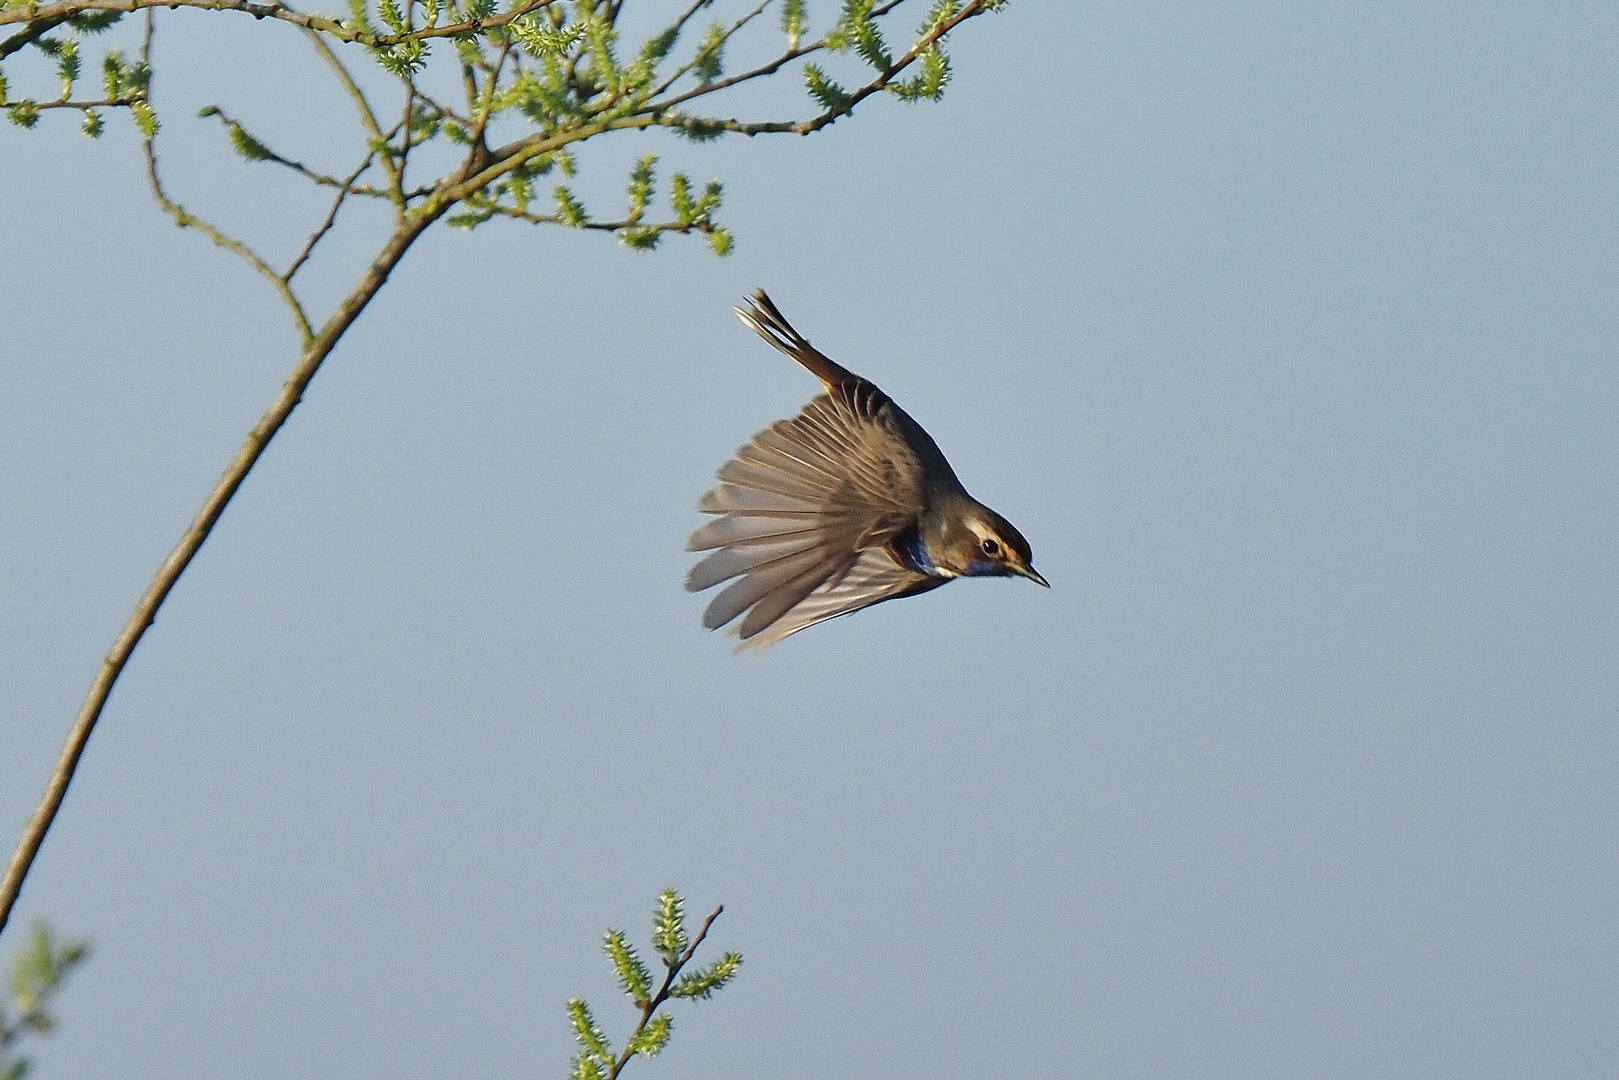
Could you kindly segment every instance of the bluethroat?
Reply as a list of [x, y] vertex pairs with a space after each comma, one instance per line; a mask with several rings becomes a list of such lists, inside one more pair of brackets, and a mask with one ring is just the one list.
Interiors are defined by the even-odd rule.
[[711, 552], [691, 569], [685, 587], [694, 593], [731, 580], [712, 600], [702, 619], [706, 628], [719, 628], [747, 612], [735, 630], [744, 647], [765, 648], [806, 627], [886, 601], [925, 592], [962, 576], [1020, 576], [1050, 587], [1032, 565], [1030, 545], [1012, 524], [968, 494], [933, 439], [880, 389], [821, 354], [787, 322], [763, 290], [757, 290], [737, 313], [761, 337], [813, 373], [826, 388], [793, 419], [779, 421], [758, 434], [716, 473], [720, 483], [702, 497], [698, 509], [716, 517], [691, 534], [688, 549]]

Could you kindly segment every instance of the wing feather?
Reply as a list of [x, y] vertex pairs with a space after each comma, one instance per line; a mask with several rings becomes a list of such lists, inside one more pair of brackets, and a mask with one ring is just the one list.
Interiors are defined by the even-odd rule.
[[830, 575], [836, 566], [826, 566], [825, 554], [815, 549], [806, 549], [757, 566], [725, 587], [714, 599], [705, 612], [703, 622], [710, 629], [723, 626], [780, 587], [792, 585], [799, 577], [810, 574], [819, 569], [822, 579]]
[[753, 637], [746, 637], [738, 649], [752, 648], [762, 650], [801, 630], [836, 617], [849, 614], [885, 601], [915, 594], [944, 584], [946, 579], [930, 577], [900, 565], [882, 548], [870, 548], [862, 552], [853, 566], [838, 579], [829, 579]]

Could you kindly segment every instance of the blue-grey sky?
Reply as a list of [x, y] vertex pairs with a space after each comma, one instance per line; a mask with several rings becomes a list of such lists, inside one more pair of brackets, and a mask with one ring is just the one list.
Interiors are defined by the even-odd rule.
[[[560, 1077], [573, 1050], [562, 1002], [583, 993], [615, 1034], [630, 1023], [598, 947], [608, 924], [644, 940], [654, 894], [676, 882], [697, 911], [725, 902], [713, 940], [747, 955], [735, 986], [677, 1017], [671, 1049], [633, 1074], [713, 1080], [750, 1077], [1608, 1077], [1619, 1057], [1619, 375], [1619, 16], [1611, 4], [1058, 4], [1025, 0], [960, 32], [947, 100], [920, 108], [881, 100], [820, 136], [685, 145], [631, 136], [583, 154], [580, 190], [604, 213], [620, 203], [626, 161], [651, 146], [671, 169], [724, 178], [737, 254], [720, 261], [692, 240], [639, 256], [598, 235], [514, 226], [429, 234], [339, 348], [149, 634], [115, 695], [17, 913], [95, 939], [96, 954], [61, 999], [61, 1032], [37, 1048], [39, 1077]], [[84, 688], [135, 598], [286, 373], [296, 344], [268, 288], [231, 257], [165, 221], [150, 202], [126, 121], [91, 145], [60, 120], [0, 132], [0, 266], [0, 818], [7, 846], [32, 807]], [[697, 497], [735, 446], [812, 397], [815, 381], [741, 327], [729, 306], [760, 284], [824, 351], [880, 384], [933, 433], [970, 489], [1021, 527], [1052, 586], [973, 580], [808, 630], [762, 657], [735, 658], [681, 587]], [[232, 159], [195, 107], [217, 101], [296, 155], [338, 169], [354, 125], [292, 29], [219, 16], [165, 19], [158, 37], [168, 176], [185, 200], [287, 257], [324, 205], [285, 176]], [[351, 279], [380, 221], [356, 213], [313, 279], [328, 291]], [[802, 111], [788, 85], [767, 100]]]

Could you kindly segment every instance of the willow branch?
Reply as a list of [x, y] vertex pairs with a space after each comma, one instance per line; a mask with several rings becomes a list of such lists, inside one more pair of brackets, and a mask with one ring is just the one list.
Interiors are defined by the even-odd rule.
[[[514, 21], [551, 5], [557, 0], [531, 0], [505, 13], [397, 34], [380, 34], [363, 30], [343, 20], [323, 15], [305, 15], [277, 2], [259, 3], [252, 0], [60, 0], [56, 3], [28, 5], [0, 11], [0, 26], [22, 24], [31, 32], [35, 24], [48, 20], [51, 24], [39, 33], [79, 15], [92, 11], [129, 12], [159, 8], [238, 12], [260, 19], [271, 18], [325, 34], [343, 42], [360, 44], [370, 48], [384, 48], [417, 40], [448, 38], [507, 26]], [[16, 48], [29, 44], [24, 40]]]
[[[788, 63], [827, 48], [824, 38], [812, 44], [785, 51], [773, 61], [727, 78], [701, 85], [674, 97], [658, 103], [657, 108], [666, 109], [775, 73]], [[911, 64], [926, 46], [938, 40], [966, 19], [982, 13], [981, 0], [974, 0], [955, 17], [928, 34], [908, 53], [892, 65], [856, 97], [856, 102], [885, 87], [892, 78]], [[807, 134], [809, 129], [802, 130], [793, 126], [754, 126], [758, 130], [744, 130], [740, 128], [726, 128], [752, 134], [764, 131], [793, 131]], [[873, 9], [869, 17], [877, 18], [898, 6], [906, 0], [890, 0]], [[651, 97], [665, 91], [676, 80], [671, 77]], [[832, 113], [833, 120], [843, 113]]]
[[[461, 173], [433, 188], [422, 208], [442, 215], [444, 208], [471, 196], [535, 157], [608, 131], [665, 127], [690, 130], [719, 130], [750, 135], [773, 133], [810, 134], [851, 113], [858, 104], [887, 87], [894, 77], [913, 64], [920, 53], [965, 20], [983, 13], [982, 0], [972, 0], [962, 11], [921, 38], [911, 50], [854, 93], [846, 109], [825, 111], [805, 121], [773, 121], [757, 122], [689, 116], [673, 110], [671, 106], [700, 94], [695, 91], [664, 102], [649, 103], [634, 113], [609, 120], [599, 120], [567, 130], [535, 133], [491, 151], [483, 162], [477, 154], [471, 155]], [[707, 94], [721, 88], [717, 83], [699, 91]], [[904, 0], [893, 0], [883, 10], [888, 10]]]
[[641, 1017], [626, 1043], [626, 1049], [614, 1063], [607, 1080], [615, 1080], [635, 1054], [631, 1048], [635, 1045], [636, 1038], [645, 1028], [659, 1007], [667, 1001], [676, 978], [695, 953], [706, 937], [712, 925], [724, 910], [723, 905], [719, 905], [705, 920], [699, 932], [675, 962], [666, 966], [666, 974], [659, 989], [650, 1000], [641, 1003]]
[[521, 210], [514, 206], [500, 206], [492, 208], [494, 214], [532, 224], [566, 225], [571, 228], [615, 233], [626, 230], [635, 229], [650, 233], [676, 233], [683, 234], [712, 232], [714, 226], [706, 221], [681, 222], [677, 221], [648, 223], [643, 221], [627, 219], [610, 222], [585, 221], [577, 224], [570, 222], [558, 215], [541, 215]]
[[[262, 160], [284, 167], [319, 186], [343, 189], [346, 194], [392, 199], [394, 193], [365, 185], [356, 186], [352, 178], [347, 180], [319, 172], [298, 161], [276, 152], [256, 137], [249, 134], [243, 125], [217, 106], [209, 106], [209, 112], [220, 120], [227, 130], [250, 138], [258, 153], [249, 156], [251, 160]], [[368, 163], [374, 159], [374, 153], [367, 159]]]
[[32, 108], [38, 111], [54, 109], [67, 109], [85, 111], [98, 108], [106, 108], [127, 107], [142, 99], [143, 95], [136, 93], [97, 100], [73, 100], [62, 98], [50, 101], [33, 103]]
[[[887, 88], [895, 78], [913, 64], [920, 54], [966, 20], [984, 13], [982, 0], [972, 0], [954, 17], [941, 23], [919, 39], [908, 52], [892, 63], [875, 78], [851, 94], [848, 105], [841, 109], [829, 109], [808, 120], [797, 122], [774, 121], [748, 122], [732, 118], [728, 119], [700, 117], [675, 111], [681, 104], [775, 72], [794, 59], [825, 48], [824, 40], [798, 50], [790, 50], [768, 64], [726, 79], [703, 85], [671, 98], [646, 104], [639, 115], [650, 115], [654, 125], [693, 131], [720, 131], [751, 135], [774, 133], [809, 134], [831, 125], [844, 116], [850, 115], [861, 102]], [[874, 16], [892, 9], [905, 0], [893, 0], [872, 12]]]
[[[0, 59], [7, 57], [37, 40], [54, 28], [70, 19], [72, 14], [62, 14], [53, 16], [40, 17], [35, 21], [29, 21], [23, 30], [0, 42]], [[0, 14], [0, 24], [17, 20], [6, 20]]]

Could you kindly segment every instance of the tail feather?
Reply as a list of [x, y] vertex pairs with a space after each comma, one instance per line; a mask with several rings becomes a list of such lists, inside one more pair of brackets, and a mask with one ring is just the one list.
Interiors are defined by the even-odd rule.
[[758, 289], [747, 299], [748, 307], [735, 309], [742, 320], [770, 344], [802, 365], [818, 378], [829, 392], [842, 385], [860, 382], [858, 377], [817, 350], [787, 322], [762, 288]]

